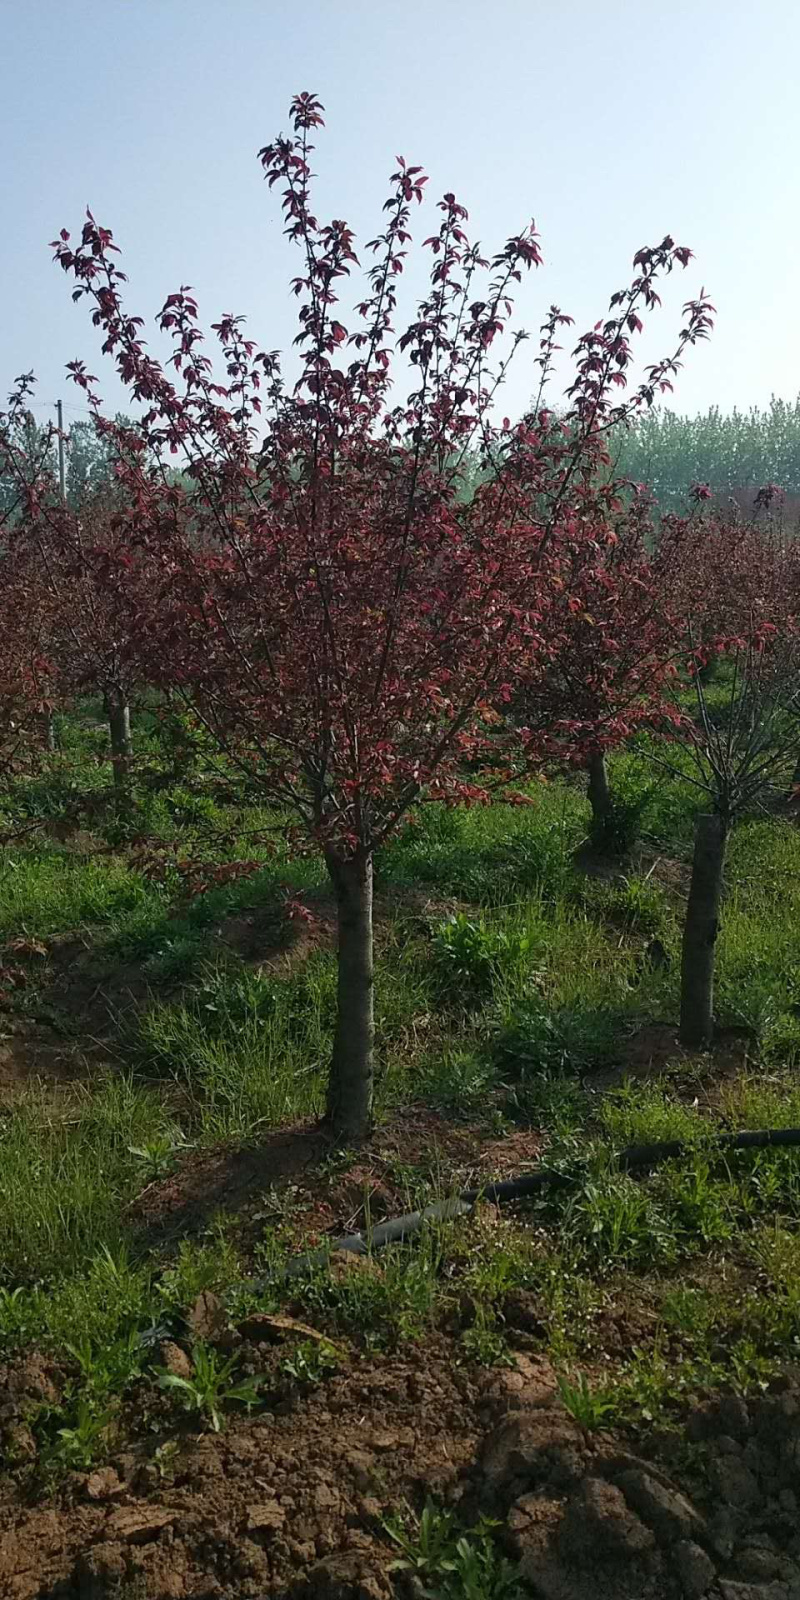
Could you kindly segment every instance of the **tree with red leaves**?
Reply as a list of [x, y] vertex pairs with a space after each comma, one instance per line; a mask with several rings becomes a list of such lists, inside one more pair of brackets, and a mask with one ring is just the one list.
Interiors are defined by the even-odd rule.
[[[800, 551], [781, 523], [780, 498], [772, 486], [759, 499], [759, 515], [745, 522], [734, 506], [728, 515], [714, 513], [693, 528], [693, 537], [675, 571], [671, 609], [680, 622], [678, 634], [686, 670], [679, 681], [667, 736], [688, 751], [689, 765], [672, 762], [666, 749], [652, 758], [706, 798], [707, 808], [698, 817], [682, 948], [680, 1034], [688, 1047], [708, 1047], [713, 1035], [714, 969], [727, 845], [732, 827], [743, 816], [763, 811], [785, 796], [800, 740]], [[716, 664], [712, 699], [704, 670], [711, 661]], [[701, 503], [706, 497], [699, 488], [694, 497]]]
[[[31, 374], [23, 377], [13, 391], [7, 412], [0, 418], [0, 441], [4, 440], [5, 479], [15, 486], [14, 512], [9, 516], [8, 563], [13, 570], [26, 572], [25, 593], [36, 596], [43, 616], [47, 616], [46, 643], [50, 671], [62, 699], [88, 692], [102, 695], [108, 721], [114, 781], [120, 801], [126, 794], [131, 756], [130, 698], [138, 674], [132, 636], [138, 632], [137, 586], [148, 581], [143, 569], [143, 546], [134, 536], [129, 518], [120, 515], [120, 498], [111, 482], [88, 491], [77, 509], [64, 504], [54, 472], [52, 448], [32, 450], [19, 443], [20, 431], [16, 421], [32, 390]], [[117, 423], [115, 443], [125, 439], [127, 424]]]
[[47, 625], [36, 586], [4, 549], [0, 556], [0, 637], [2, 644], [0, 655], [0, 784], [6, 783], [26, 764], [41, 741], [41, 725], [49, 707], [52, 690], [50, 665], [47, 654]]
[[[500, 360], [491, 360], [509, 326], [514, 288], [542, 256], [533, 223], [487, 260], [466, 234], [467, 213], [450, 192], [439, 203], [439, 227], [424, 243], [433, 256], [429, 288], [407, 328], [395, 335], [398, 284], [406, 261], [412, 207], [421, 202], [426, 180], [420, 168], [398, 160], [352, 331], [340, 319], [340, 293], [357, 265], [354, 237], [344, 221], [318, 222], [311, 203], [311, 140], [323, 121], [319, 100], [303, 93], [291, 105], [292, 130], [259, 152], [267, 182], [280, 186], [287, 235], [299, 249], [299, 378], [285, 387], [276, 353], [260, 351], [233, 314], [215, 324], [227, 378], [215, 383], [188, 287], [168, 296], [158, 322], [175, 342], [171, 377], [143, 345], [140, 320], [127, 314], [112, 234], [89, 216], [77, 245], [63, 232], [55, 248], [133, 396], [145, 409], [137, 430], [115, 435], [131, 533], [148, 548], [153, 584], [140, 616], [141, 657], [152, 679], [181, 700], [223, 754], [227, 767], [295, 820], [324, 857], [338, 904], [338, 1012], [327, 1096], [327, 1120], [338, 1136], [359, 1137], [370, 1125], [373, 1070], [372, 878], [374, 857], [408, 809], [423, 796], [469, 801], [487, 795], [481, 767], [508, 781], [521, 766], [513, 728], [497, 730], [496, 707], [510, 702], [516, 683], [542, 674], [549, 655], [542, 624], [563, 527], [574, 537], [598, 520], [597, 471], [605, 431], [668, 387], [685, 346], [707, 335], [711, 309], [704, 295], [689, 303], [675, 353], [652, 368], [629, 399], [613, 399], [626, 380], [642, 309], [657, 304], [656, 281], [691, 256], [669, 239], [636, 255], [632, 285], [613, 296], [609, 315], [579, 341], [566, 425], [557, 425], [542, 396], [515, 427], [497, 415], [498, 392], [523, 335], [515, 333]], [[543, 327], [538, 359], [542, 385], [551, 374], [562, 314], [553, 307]], [[80, 362], [70, 368], [104, 429], [95, 381]], [[478, 449], [481, 467], [477, 489], [466, 489], [468, 458]], [[185, 462], [180, 483], [164, 469], [171, 452]]]
[[22, 460], [39, 472], [50, 455], [50, 431], [35, 429], [28, 407], [33, 375], [27, 374], [17, 383], [8, 412], [0, 414], [0, 476], [4, 489], [0, 514], [0, 782], [13, 777], [34, 752], [43, 719], [48, 720], [53, 690], [53, 667], [50, 652], [50, 609], [36, 567], [17, 538], [25, 501], [24, 487], [19, 475]]
[[680, 657], [669, 599], [676, 564], [681, 561], [681, 545], [690, 525], [686, 519], [666, 518], [658, 536], [652, 522], [650, 498], [642, 486], [624, 486], [613, 481], [596, 494], [597, 519], [576, 530], [560, 529], [558, 570], [551, 578], [545, 630], [550, 648], [547, 670], [523, 697], [527, 716], [550, 755], [586, 769], [592, 817], [591, 839], [599, 848], [613, 851], [619, 847], [617, 814], [606, 771], [606, 754], [647, 725], [662, 724], [671, 702], [667, 690]]

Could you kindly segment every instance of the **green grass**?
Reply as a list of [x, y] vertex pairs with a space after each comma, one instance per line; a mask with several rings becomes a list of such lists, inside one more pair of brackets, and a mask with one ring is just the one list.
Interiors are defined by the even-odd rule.
[[183, 999], [172, 1004], [155, 1004], [142, 1016], [135, 1045], [148, 1070], [182, 1085], [191, 1097], [191, 1128], [210, 1141], [252, 1137], [260, 1127], [273, 1127], [320, 1110], [323, 1073], [329, 1051], [335, 991], [333, 963], [320, 958], [309, 962], [298, 977], [272, 981], [254, 974], [233, 975], [224, 970], [213, 971]]
[[122, 1078], [110, 1079], [74, 1096], [69, 1105], [53, 1105], [46, 1090], [30, 1094], [7, 1113], [0, 1124], [0, 1236], [3, 1240], [0, 1275], [7, 1285], [60, 1278], [79, 1270], [104, 1247], [115, 1250], [124, 1240], [123, 1208], [139, 1189], [139, 1158], [132, 1152], [169, 1126], [167, 1106], [156, 1096]]
[[160, 894], [123, 860], [115, 856], [81, 859], [56, 849], [4, 852], [0, 872], [0, 939], [23, 934], [44, 938], [89, 924], [104, 926], [124, 924], [138, 915], [157, 915], [164, 905]]
[[[499, 1137], [527, 1125], [541, 1135], [545, 1158], [573, 1180], [507, 1219], [443, 1223], [351, 1274], [317, 1268], [291, 1288], [306, 1315], [332, 1336], [387, 1350], [447, 1327], [457, 1361], [501, 1364], [511, 1358], [514, 1296], [529, 1297], [539, 1342], [559, 1367], [565, 1404], [590, 1427], [666, 1413], [704, 1383], [751, 1384], [795, 1352], [800, 1338], [800, 1154], [784, 1150], [722, 1155], [719, 1131], [800, 1123], [800, 830], [776, 818], [750, 820], [732, 835], [718, 959], [719, 1021], [747, 1031], [749, 1060], [704, 1096], [702, 1066], [600, 1092], [597, 1078], [624, 1061], [627, 1038], [642, 1024], [676, 1019], [681, 922], [680, 867], [688, 859], [698, 801], [690, 789], [651, 766], [645, 739], [637, 750], [610, 759], [611, 781], [641, 843], [607, 875], [585, 876], [576, 853], [587, 840], [589, 811], [577, 776], [530, 785], [530, 806], [422, 807], [377, 863], [377, 1118], [420, 1105]], [[108, 1045], [109, 1067], [81, 1088], [24, 1090], [0, 1111], [0, 1355], [38, 1345], [61, 1354], [71, 1376], [63, 1409], [36, 1422], [47, 1458], [71, 1466], [101, 1456], [120, 1393], [152, 1378], [153, 1348], [164, 1332], [182, 1333], [184, 1315], [201, 1289], [213, 1288], [234, 1312], [277, 1307], [287, 1295], [277, 1270], [305, 1241], [295, 1228], [291, 1191], [269, 1198], [260, 1232], [230, 1219], [191, 1238], [155, 1246], [136, 1220], [136, 1198], [202, 1149], [257, 1145], [267, 1132], [320, 1112], [335, 1016], [336, 958], [325, 944], [266, 972], [215, 938], [226, 918], [246, 913], [278, 922], [284, 894], [320, 887], [325, 875], [315, 858], [292, 858], [277, 831], [281, 818], [251, 803], [225, 805], [200, 755], [171, 778], [155, 717], [147, 712], [139, 738], [144, 760], [132, 816], [119, 820], [107, 804], [108, 774], [98, 762], [105, 734], [64, 718], [62, 756], [5, 807], [10, 818], [47, 821], [69, 812], [91, 836], [82, 855], [43, 831], [6, 848], [0, 868], [0, 944], [81, 933], [82, 971], [109, 985], [136, 977], [147, 990]], [[45, 957], [27, 967], [28, 984], [5, 1001], [10, 1023], [52, 1016], [51, 967]], [[407, 1166], [408, 1209], [449, 1193], [450, 1176], [433, 1147]], [[614, 1157], [627, 1144], [679, 1138], [686, 1154], [648, 1173], [621, 1173]], [[202, 1417], [220, 1416], [236, 1374], [214, 1367], [182, 1399]], [[208, 888], [191, 899], [177, 864], [182, 853], [207, 870]], [[351, 1152], [329, 1166], [330, 1186], [361, 1158]], [[226, 879], [225, 867], [244, 859], [255, 865], [248, 877]], [[656, 940], [664, 959], [647, 959]]]

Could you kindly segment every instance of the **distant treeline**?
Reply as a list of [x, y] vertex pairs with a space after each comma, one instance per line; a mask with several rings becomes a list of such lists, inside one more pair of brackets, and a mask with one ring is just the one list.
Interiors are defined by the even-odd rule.
[[613, 452], [619, 473], [648, 485], [663, 510], [680, 510], [685, 504], [687, 492], [692, 483], [707, 483], [718, 497], [733, 495], [745, 505], [753, 497], [747, 493], [771, 482], [780, 485], [791, 499], [800, 495], [800, 397], [792, 403], [773, 398], [768, 408], [724, 413], [717, 407], [702, 415], [686, 416], [659, 409], [644, 416], [636, 426], [617, 437]]

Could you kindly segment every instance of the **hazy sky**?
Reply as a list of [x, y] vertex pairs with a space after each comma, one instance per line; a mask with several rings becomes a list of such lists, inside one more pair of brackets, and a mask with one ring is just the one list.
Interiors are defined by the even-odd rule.
[[[253, 334], [267, 348], [289, 346], [296, 328], [288, 281], [295, 262], [255, 157], [257, 148], [287, 126], [287, 103], [298, 89], [315, 90], [327, 107], [315, 159], [318, 215], [347, 217], [363, 242], [374, 234], [396, 153], [422, 164], [430, 175], [429, 202], [413, 225], [419, 241], [437, 226], [433, 199], [451, 187], [470, 211], [470, 231], [488, 247], [500, 244], [533, 214], [542, 235], [545, 262], [520, 299], [520, 322], [533, 329], [553, 299], [572, 314], [580, 331], [604, 313], [609, 293], [627, 281], [633, 251], [670, 233], [697, 252], [648, 335], [647, 356], [671, 349], [680, 302], [705, 284], [719, 309], [714, 340], [689, 355], [673, 403], [682, 410], [767, 402], [772, 393], [793, 398], [800, 388], [800, 207], [797, 194], [800, 165], [800, 4], [795, 0], [394, 0], [22, 0], [0, 0], [0, 115], [3, 119], [0, 384], [4, 393], [19, 370], [36, 369], [42, 406], [60, 395], [76, 406], [81, 398], [63, 376], [69, 357], [85, 356], [113, 407], [122, 397], [83, 305], [75, 306], [46, 246], [63, 224], [77, 232], [87, 203], [123, 246], [132, 309], [148, 318], [181, 281], [195, 286], [206, 325], [222, 311], [246, 311]], [[520, 411], [532, 390], [531, 347], [524, 347], [502, 409]], [[354, 285], [342, 292], [345, 311], [359, 297]]]

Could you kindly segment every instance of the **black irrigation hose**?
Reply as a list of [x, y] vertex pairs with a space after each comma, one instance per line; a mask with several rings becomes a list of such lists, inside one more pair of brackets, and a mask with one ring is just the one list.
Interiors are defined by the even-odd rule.
[[[577, 1181], [579, 1172], [565, 1173], [555, 1169], [541, 1168], [528, 1174], [464, 1190], [458, 1196], [377, 1225], [366, 1236], [360, 1232], [332, 1240], [326, 1248], [292, 1259], [286, 1270], [290, 1276], [301, 1274], [316, 1265], [324, 1265], [333, 1251], [344, 1251], [364, 1256], [393, 1242], [400, 1242], [419, 1231], [426, 1221], [440, 1221], [469, 1214], [478, 1200], [497, 1204], [536, 1194], [547, 1188], [568, 1187]], [[740, 1132], [721, 1136], [717, 1147], [724, 1150], [800, 1147], [800, 1128]], [[617, 1157], [618, 1165], [626, 1171], [649, 1167], [686, 1153], [687, 1147], [683, 1141], [675, 1140], [625, 1147]]]

